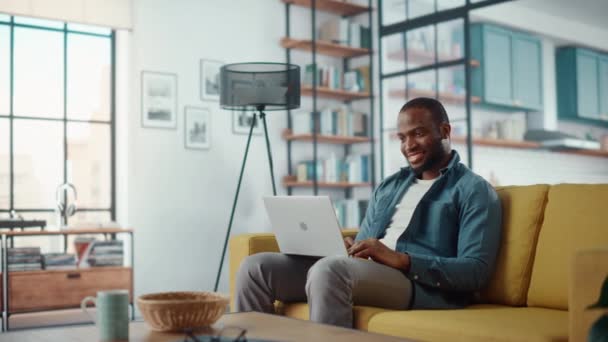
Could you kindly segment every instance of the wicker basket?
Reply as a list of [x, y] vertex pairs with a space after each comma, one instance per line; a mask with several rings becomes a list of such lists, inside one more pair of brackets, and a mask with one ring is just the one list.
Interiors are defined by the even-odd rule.
[[163, 331], [184, 331], [182, 330], [208, 326], [216, 322], [225, 311], [229, 302], [228, 298], [217, 293], [205, 292], [165, 292], [142, 295], [138, 297], [137, 304], [142, 314], [144, 319], [154, 330]]

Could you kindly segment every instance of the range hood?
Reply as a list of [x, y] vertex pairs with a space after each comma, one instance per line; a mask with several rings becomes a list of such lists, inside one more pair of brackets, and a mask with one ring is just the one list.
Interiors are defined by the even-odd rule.
[[528, 130], [523, 137], [527, 141], [533, 141], [538, 143], [543, 147], [554, 149], [577, 149], [600, 150], [600, 142], [581, 139], [571, 135], [557, 131], [539, 130]]

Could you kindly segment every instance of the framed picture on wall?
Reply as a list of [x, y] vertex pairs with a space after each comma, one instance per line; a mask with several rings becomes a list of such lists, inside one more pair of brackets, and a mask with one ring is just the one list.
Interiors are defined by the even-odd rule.
[[189, 106], [184, 107], [184, 120], [185, 148], [190, 149], [198, 149], [202, 150], [209, 149], [211, 145], [210, 128], [210, 113], [209, 109]]
[[177, 125], [177, 74], [147, 71], [142, 71], [141, 80], [142, 102], [142, 127], [176, 129]]
[[[233, 133], [238, 134], [243, 134], [248, 135], [253, 118], [254, 112], [250, 111], [240, 110], [233, 110], [232, 113], [233, 129]], [[256, 116], [257, 120], [256, 120], [252, 134], [255, 135], [261, 135], [263, 128], [260, 119]]]
[[220, 68], [224, 63], [220, 61], [202, 59], [200, 62], [200, 73], [201, 81], [200, 96], [201, 100], [219, 101], [220, 95]]

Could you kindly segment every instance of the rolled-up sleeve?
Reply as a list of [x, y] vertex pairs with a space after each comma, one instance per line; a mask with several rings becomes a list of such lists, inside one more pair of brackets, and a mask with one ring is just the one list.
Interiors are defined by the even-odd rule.
[[500, 240], [502, 215], [500, 201], [494, 189], [487, 183], [479, 182], [468, 192], [468, 196], [462, 201], [459, 217], [459, 227], [456, 257], [446, 257], [432, 256], [408, 252], [411, 261], [409, 273], [413, 280], [428, 286], [454, 291], [476, 291], [482, 288], [489, 280], [494, 270]]

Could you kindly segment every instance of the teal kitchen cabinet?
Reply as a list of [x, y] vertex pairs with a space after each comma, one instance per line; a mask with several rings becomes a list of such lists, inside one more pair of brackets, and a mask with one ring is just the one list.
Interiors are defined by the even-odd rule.
[[566, 47], [556, 50], [556, 72], [558, 107], [558, 115], [560, 119], [576, 120], [585, 121], [590, 123], [603, 121], [608, 122], [608, 56], [586, 49], [571, 47]]
[[543, 106], [542, 85], [542, 51], [540, 39], [533, 36], [494, 25], [484, 24], [472, 24], [471, 29], [471, 58], [478, 61], [480, 65], [471, 69], [472, 95], [480, 98], [483, 104], [518, 110], [541, 110]]

